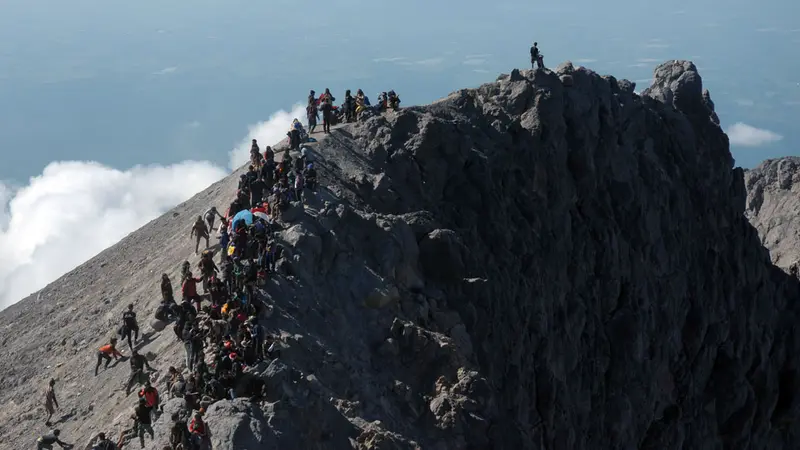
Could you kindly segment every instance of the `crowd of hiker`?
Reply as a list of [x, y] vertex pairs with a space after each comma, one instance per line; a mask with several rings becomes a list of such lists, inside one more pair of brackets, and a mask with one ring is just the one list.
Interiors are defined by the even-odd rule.
[[[332, 125], [355, 121], [369, 107], [377, 112], [399, 109], [400, 99], [394, 91], [380, 93], [374, 106], [359, 88], [355, 96], [347, 89], [341, 106], [334, 106], [335, 99], [327, 88], [318, 98], [311, 90], [307, 107], [308, 131], [296, 118], [287, 132], [287, 146], [280, 161], [276, 163], [274, 150], [267, 145], [262, 152], [257, 141], [252, 139], [249, 169], [240, 177], [237, 190], [224, 215], [213, 205], [195, 220], [189, 232], [189, 238], [195, 240], [195, 254], [201, 253], [194, 273], [190, 261], [182, 262], [180, 279], [180, 301], [176, 301], [174, 284], [168, 274], [161, 274], [160, 287], [162, 299], [155, 311], [154, 329], [158, 332], [170, 325], [175, 336], [183, 344], [185, 352], [184, 367], [168, 367], [165, 377], [153, 377], [155, 371], [146, 355], [139, 353], [140, 331], [134, 304], [127, 305], [114, 336], [96, 350], [95, 377], [113, 361], [128, 361], [131, 370], [123, 391], [129, 396], [136, 387], [137, 399], [130, 420], [131, 426], [114, 442], [101, 431], [86, 445], [85, 450], [120, 450], [136, 438], [144, 449], [146, 436], [154, 439], [153, 423], [163, 412], [162, 394], [153, 384], [158, 380], [163, 381], [163, 398], [183, 398], [191, 414], [191, 420], [172, 414], [168, 450], [205, 450], [210, 448], [209, 434], [202, 417], [205, 410], [216, 401], [241, 397], [262, 398], [265, 393], [265, 384], [256, 377], [247, 377], [248, 368], [279, 357], [277, 337], [266, 332], [260, 321], [272, 309], [259, 287], [274, 273], [283, 249], [273, 236], [280, 228], [278, 217], [285, 211], [317, 188], [317, 175], [310, 151], [303, 145], [313, 141], [318, 115], [322, 111], [323, 133], [330, 133]], [[51, 379], [45, 392], [46, 426], [52, 426], [51, 418], [59, 406], [54, 388], [57, 381]], [[74, 447], [60, 439], [60, 430], [56, 429], [36, 440], [38, 450], [50, 450], [56, 444], [64, 448]], [[219, 246], [211, 246], [210, 241], [218, 219]], [[120, 339], [127, 344], [131, 356], [125, 357], [118, 347]], [[290, 150], [300, 153], [293, 158]]]
[[343, 102], [340, 106], [335, 106], [336, 99], [327, 88], [323, 93], [318, 98], [315, 91], [311, 90], [308, 97], [306, 112], [310, 132], [314, 132], [321, 111], [323, 123], [323, 133], [330, 133], [330, 126], [342, 123], [348, 123], [356, 121], [366, 111], [370, 110], [376, 113], [380, 113], [390, 110], [397, 111], [400, 106], [400, 99], [394, 90], [380, 92], [377, 97], [377, 102], [373, 105], [361, 89], [358, 89], [354, 97], [349, 89], [345, 91]]

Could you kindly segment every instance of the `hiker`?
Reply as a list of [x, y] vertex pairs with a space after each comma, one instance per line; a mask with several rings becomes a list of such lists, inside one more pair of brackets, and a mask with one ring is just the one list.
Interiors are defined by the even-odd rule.
[[136, 314], [133, 310], [134, 304], [129, 304], [127, 310], [123, 314], [122, 337], [127, 339], [130, 348], [133, 349], [133, 343], [132, 345], [131, 335], [134, 334], [133, 342], [138, 342], [139, 328], [136, 318]]
[[223, 219], [223, 215], [219, 214], [215, 206], [211, 206], [204, 214], [204, 217], [208, 225], [208, 229], [209, 233], [213, 230], [216, 217], [220, 217], [220, 219]]
[[218, 271], [217, 265], [213, 262], [213, 253], [209, 251], [204, 251], [198, 264], [200, 270], [204, 294], [208, 294], [210, 290], [210, 281]]
[[173, 450], [180, 448], [184, 450], [190, 450], [190, 440], [191, 438], [186, 421], [181, 419], [178, 413], [173, 413], [171, 417], [172, 421], [172, 426], [170, 429], [170, 433], [169, 442]]
[[345, 97], [343, 105], [343, 108], [346, 122], [352, 122], [354, 114], [354, 105], [355, 103], [350, 90], [348, 89], [345, 93]]
[[399, 110], [400, 99], [398, 95], [392, 90], [391, 89], [388, 93], [387, 100], [387, 107], [395, 111]]
[[158, 392], [156, 388], [152, 386], [150, 381], [148, 380], [144, 382], [144, 386], [138, 394], [139, 397], [145, 399], [145, 403], [151, 410], [151, 415], [153, 421], [157, 420], [158, 413], [159, 413], [158, 409], [160, 405], [160, 400]]
[[358, 89], [355, 99], [355, 119], [357, 120], [361, 113], [363, 112], [367, 105], [366, 103], [366, 98], [362, 90]]
[[163, 300], [170, 303], [174, 302], [174, 298], [173, 289], [171, 281], [169, 277], [166, 273], [163, 273], [161, 279], [161, 291]]
[[138, 425], [138, 434], [141, 446], [141, 448], [145, 448], [144, 438], [146, 433], [150, 434], [152, 440], [154, 437], [154, 432], [151, 424], [152, 424], [150, 408], [146, 404], [145, 398], [140, 398], [137, 406], [134, 410], [134, 413], [131, 417], [137, 421]]
[[192, 435], [193, 440], [195, 444], [198, 448], [202, 448], [204, 446], [206, 439], [206, 427], [200, 412], [196, 412], [189, 426], [189, 430]]
[[306, 112], [309, 129], [309, 134], [313, 134], [317, 124], [318, 116], [318, 108], [315, 101], [311, 100], [306, 108]]
[[139, 430], [139, 425], [137, 420], [134, 413], [134, 415], [130, 417], [133, 421], [132, 426], [129, 428], [122, 431], [118, 440], [117, 444], [118, 448], [122, 448], [129, 443], [129, 442], [137, 437]]
[[53, 444], [58, 444], [60, 447], [68, 449], [73, 447], [73, 445], [64, 442], [59, 439], [60, 433], [60, 429], [54, 429], [49, 434], [42, 436], [37, 439], [37, 450], [52, 450]]
[[138, 353], [138, 350], [133, 350], [132, 355], [130, 360], [131, 374], [128, 380], [126, 390], [126, 395], [129, 395], [132, 387], [137, 383], [142, 384], [149, 380], [149, 376], [143, 372], [146, 367], [151, 372], [155, 371], [149, 364], [146, 357]]
[[45, 426], [52, 426], [50, 420], [56, 409], [60, 408], [58, 404], [54, 390], [55, 380], [51, 378], [45, 392], [45, 408], [48, 414], [48, 416], [45, 422]]
[[199, 215], [191, 230], [190, 238], [196, 236], [196, 243], [195, 254], [197, 254], [199, 249], [200, 240], [204, 238], [206, 243], [205, 248], [209, 248], [209, 231], [202, 217]]
[[309, 163], [306, 167], [303, 173], [305, 183], [305, 187], [313, 191], [316, 187], [317, 183], [317, 175], [313, 163]]
[[227, 255], [227, 251], [230, 240], [230, 236], [228, 232], [227, 228], [221, 230], [219, 239], [220, 247], [220, 258], [222, 262]]
[[196, 312], [199, 313], [201, 309], [202, 298], [198, 295], [197, 290], [197, 282], [201, 282], [204, 280], [201, 278], [194, 278], [190, 271], [187, 276], [184, 280], [182, 286], [182, 294], [184, 301], [194, 302], [196, 306]]
[[193, 346], [194, 340], [193, 326], [191, 322], [187, 322], [184, 326], [181, 337], [184, 345], [186, 366], [189, 371], [192, 371], [195, 359], [195, 353], [192, 346]]
[[333, 110], [333, 103], [335, 99], [330, 92], [328, 88], [326, 88], [324, 93], [321, 97], [321, 107], [323, 114], [323, 131], [326, 135], [330, 133], [330, 129], [331, 121], [333, 118], [332, 112]]
[[307, 99], [307, 104], [310, 105], [317, 105], [317, 102], [314, 90], [310, 90], [310, 92]]
[[261, 205], [263, 201], [263, 195], [267, 188], [265, 183], [260, 173], [255, 180], [251, 183], [250, 188], [250, 202], [252, 206]]
[[304, 183], [303, 176], [301, 170], [297, 170], [295, 173], [295, 177], [294, 188], [295, 193], [296, 201], [302, 202], [302, 196], [304, 187]]
[[109, 344], [103, 346], [98, 349], [97, 357], [97, 361], [95, 369], [95, 377], [98, 373], [98, 370], [100, 366], [102, 361], [105, 359], [104, 370], [108, 368], [110, 362], [113, 356], [115, 360], [121, 358], [122, 358], [122, 354], [115, 348], [116, 342], [117, 344], [117, 339], [112, 337]]
[[533, 45], [530, 49], [530, 52], [532, 69], [534, 69], [534, 63], [540, 69], [544, 69], [543, 60], [543, 56], [540, 52], [537, 41]]
[[182, 263], [181, 270], [181, 283], [182, 285], [184, 280], [191, 274], [190, 269], [191, 271], [191, 265], [189, 261], [185, 261]]
[[100, 432], [90, 440], [87, 449], [96, 450], [118, 450], [118, 446], [114, 442], [106, 438], [105, 432]]

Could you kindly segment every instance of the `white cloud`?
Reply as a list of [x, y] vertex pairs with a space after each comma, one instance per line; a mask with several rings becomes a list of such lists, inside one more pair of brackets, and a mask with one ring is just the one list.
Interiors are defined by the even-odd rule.
[[489, 58], [487, 57], [493, 56], [490, 54], [472, 54], [470, 55], [466, 55], [465, 58], [466, 59]]
[[761, 129], [739, 122], [730, 127], [727, 132], [730, 142], [733, 145], [748, 147], [756, 147], [782, 140], [783, 136], [772, 131], [764, 129]]
[[659, 42], [651, 42], [651, 43], [644, 44], [646, 48], [657, 49], [665, 49], [670, 47], [670, 44], [663, 43]]
[[482, 65], [486, 63], [486, 59], [478, 58], [472, 58], [464, 60], [462, 64], [467, 65]]
[[178, 68], [176, 67], [168, 67], [152, 73], [154, 74], [152, 75], [165, 75], [170, 74], [176, 72]]
[[643, 63], [656, 63], [662, 60], [654, 58], [641, 58], [636, 60], [638, 61], [636, 62]]
[[229, 153], [229, 168], [233, 170], [241, 166], [249, 161], [250, 150], [252, 139], [256, 139], [262, 148], [266, 145], [273, 145], [286, 138], [293, 119], [297, 118], [306, 125], [307, 121], [305, 115], [305, 106], [299, 103], [293, 106], [290, 112], [282, 110], [275, 113], [266, 121], [250, 126], [247, 136], [234, 148]]
[[200, 128], [201, 124], [200, 122], [195, 120], [186, 124], [186, 127], [192, 129]]
[[39, 176], [30, 179], [28, 185], [15, 191], [4, 186], [5, 205], [0, 236], [0, 307], [8, 306], [40, 288], [85, 261], [175, 205], [183, 201], [225, 175], [226, 171], [207, 162], [188, 161], [172, 166], [142, 166], [122, 171], [91, 162], [51, 162]]
[[480, 73], [489, 73], [490, 71], [486, 69], [473, 69], [473, 72]]
[[735, 102], [737, 105], [742, 106], [752, 106], [755, 104], [753, 100], [747, 99], [736, 99]]
[[414, 61], [414, 64], [418, 65], [427, 66], [432, 66], [441, 64], [444, 60], [444, 59], [440, 57], [435, 57], [437, 58], [431, 58], [420, 60]]
[[398, 62], [403, 61], [407, 58], [403, 57], [384, 57], [380, 58], [376, 58], [372, 61], [378, 63], [385, 62]]
[[[166, 166], [157, 165], [137, 166], [127, 170], [118, 170], [96, 162], [76, 161], [51, 162], [40, 175], [31, 178], [24, 187], [0, 182], [0, 310], [45, 286], [145, 224], [228, 174], [230, 170], [206, 161], [188, 161]], [[269, 120], [250, 127], [245, 156], [246, 161], [251, 138], [255, 137], [265, 144], [274, 144], [284, 137], [293, 117], [304, 111], [295, 106], [291, 113], [281, 111], [272, 115]], [[231, 152], [232, 164], [238, 167], [237, 149]]]
[[593, 63], [598, 61], [597, 59], [587, 58], [580, 58], [582, 59], [577, 59], [572, 62], [574, 62], [580, 64], [584, 64]]

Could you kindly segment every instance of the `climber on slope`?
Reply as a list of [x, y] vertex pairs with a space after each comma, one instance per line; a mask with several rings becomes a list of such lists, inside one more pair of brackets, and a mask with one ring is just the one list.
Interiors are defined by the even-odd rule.
[[87, 450], [118, 450], [118, 446], [112, 441], [106, 437], [105, 433], [101, 432], [96, 436], [92, 438], [87, 446]]
[[126, 395], [130, 395], [131, 388], [136, 384], [145, 384], [149, 379], [149, 375], [144, 373], [144, 369], [146, 368], [151, 372], [155, 371], [149, 364], [146, 357], [138, 353], [138, 350], [133, 350], [130, 361], [131, 373], [126, 386]]
[[190, 440], [191, 438], [186, 421], [181, 419], [178, 413], [173, 413], [171, 417], [172, 421], [172, 425], [170, 429], [170, 433], [169, 442], [173, 450], [180, 448], [187, 450], [191, 448]]
[[173, 286], [169, 277], [166, 273], [163, 273], [161, 280], [161, 289], [162, 297], [164, 301], [170, 303], [174, 302]]
[[201, 239], [205, 239], [206, 244], [205, 248], [209, 248], [209, 231], [206, 224], [203, 220], [202, 216], [198, 216], [198, 217], [191, 230], [190, 237], [196, 237], [196, 243], [195, 254], [199, 253], [198, 252]]
[[73, 447], [73, 445], [64, 442], [60, 440], [60, 430], [54, 429], [52, 432], [46, 435], [42, 436], [37, 439], [37, 450], [52, 450], [53, 444], [58, 444], [61, 448], [69, 449]]
[[218, 213], [216, 206], [212, 206], [204, 213], [204, 217], [208, 225], [208, 229], [209, 233], [213, 231], [216, 217], [219, 217], [221, 219], [225, 219], [222, 215]]
[[95, 377], [98, 373], [98, 369], [103, 361], [105, 359], [104, 370], [107, 369], [112, 358], [112, 356], [116, 359], [123, 358], [122, 354], [115, 348], [116, 342], [117, 344], [117, 339], [112, 337], [107, 345], [103, 346], [98, 349], [97, 357], [97, 361], [95, 369]]
[[210, 293], [209, 292], [210, 281], [218, 271], [217, 265], [213, 262], [213, 253], [206, 251], [202, 255], [200, 261], [198, 262], [198, 266], [201, 276], [204, 294]]
[[45, 391], [45, 408], [48, 414], [48, 416], [45, 422], [45, 426], [52, 426], [50, 420], [55, 411], [59, 407], [54, 390], [55, 380], [51, 378]]
[[[133, 304], [129, 304], [127, 310], [123, 314], [122, 335], [123, 339], [127, 339], [130, 348], [133, 349], [133, 343], [138, 342], [139, 328], [136, 318], [136, 314], [133, 310]], [[133, 342], [131, 339], [133, 333]]]
[[194, 302], [196, 306], [196, 312], [199, 313], [201, 308], [202, 299], [197, 292], [197, 282], [201, 282], [204, 280], [201, 278], [195, 278], [190, 271], [187, 276], [184, 280], [182, 286], [182, 293], [184, 301]]
[[145, 399], [145, 403], [151, 411], [152, 420], [157, 420], [158, 415], [159, 411], [160, 401], [159, 394], [157, 389], [150, 384], [152, 383], [148, 380], [144, 382], [144, 386], [138, 394], [139, 397]]
[[138, 425], [138, 435], [142, 449], [145, 448], [144, 438], [146, 433], [150, 435], [151, 439], [154, 439], [154, 431], [152, 427], [152, 422], [150, 409], [146, 404], [145, 398], [140, 398], [138, 404], [134, 410], [134, 414], [130, 417], [135, 419]]

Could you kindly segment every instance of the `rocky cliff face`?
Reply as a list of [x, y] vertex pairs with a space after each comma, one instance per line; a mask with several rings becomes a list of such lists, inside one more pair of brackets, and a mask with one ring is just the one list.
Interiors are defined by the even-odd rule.
[[747, 204], [746, 215], [758, 231], [763, 244], [769, 251], [773, 262], [780, 267], [787, 269], [800, 262], [800, 157], [785, 157], [766, 161], [754, 169], [745, 172], [745, 181], [747, 189]]
[[[654, 85], [639, 96], [631, 83], [565, 64], [554, 71], [515, 71], [477, 89], [462, 90], [428, 106], [372, 117], [335, 132], [315, 149], [324, 189], [284, 218], [280, 238], [287, 250], [278, 276], [263, 289], [275, 311], [264, 323], [284, 344], [280, 359], [251, 372], [267, 382], [269, 398], [260, 404], [241, 400], [218, 402], [206, 412], [214, 449], [295, 448], [424, 449], [795, 448], [800, 442], [789, 426], [798, 418], [797, 367], [794, 296], [800, 286], [772, 264], [744, 214], [746, 198], [742, 171], [734, 168], [727, 141], [693, 64], [674, 60], [656, 68]], [[107, 388], [126, 372], [122, 367], [88, 380], [93, 346], [100, 344], [124, 305], [134, 300], [141, 311], [153, 311], [160, 271], [174, 273], [191, 248], [184, 236], [190, 218], [231, 195], [235, 179], [227, 179], [160, 218], [48, 288], [0, 314], [3, 362], [1, 401], [12, 406], [0, 414], [0, 445], [18, 449], [36, 427], [36, 392], [53, 373], [62, 380], [72, 413], [61, 427], [69, 439], [123, 424], [121, 411], [134, 400]], [[149, 346], [159, 367], [180, 363], [179, 346], [168, 332], [153, 335]], [[167, 413], [156, 425], [158, 444], [165, 439]], [[165, 409], [180, 412], [180, 400], [172, 400]]]

